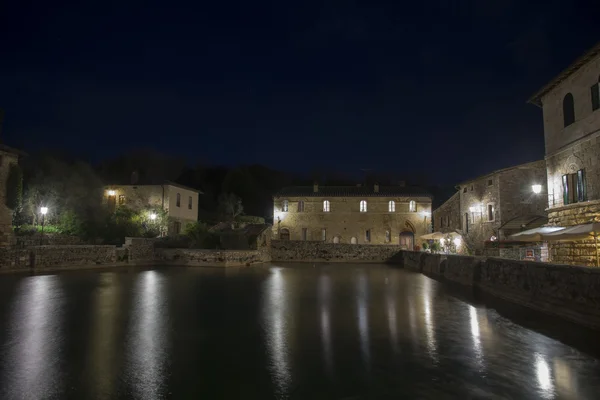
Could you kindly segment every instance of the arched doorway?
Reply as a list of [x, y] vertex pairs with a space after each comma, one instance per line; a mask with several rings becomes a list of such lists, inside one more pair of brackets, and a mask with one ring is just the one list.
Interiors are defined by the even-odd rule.
[[357, 239], [356, 237], [352, 237], [350, 241], [351, 244], [357, 244]]
[[333, 239], [333, 243], [335, 244], [339, 244], [340, 242], [340, 237], [338, 236], [334, 236]]
[[399, 236], [399, 243], [401, 248], [406, 250], [410, 250], [412, 251], [414, 247], [414, 233], [406, 231], [405, 232], [401, 232]]
[[284, 228], [280, 230], [280, 240], [290, 240], [290, 234], [289, 229], [285, 228]]

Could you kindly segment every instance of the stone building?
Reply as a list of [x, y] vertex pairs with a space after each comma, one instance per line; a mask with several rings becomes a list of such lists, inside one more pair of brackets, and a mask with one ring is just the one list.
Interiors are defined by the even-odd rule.
[[315, 184], [311, 187], [289, 187], [282, 190], [274, 196], [274, 223], [273, 228], [274, 236], [282, 240], [320, 241], [334, 243], [387, 245], [398, 245], [403, 248], [414, 249], [418, 237], [430, 232], [431, 220], [431, 195], [421, 188], [402, 186], [342, 186], [321, 186]]
[[180, 233], [185, 226], [189, 223], [197, 222], [198, 218], [198, 203], [200, 191], [195, 189], [172, 182], [167, 181], [162, 184], [134, 185], [109, 185], [105, 187], [105, 201], [109, 208], [116, 209], [116, 207], [126, 206], [135, 210], [142, 210], [151, 207], [160, 207], [167, 211], [169, 222], [167, 234], [171, 235]]
[[[7, 183], [10, 172], [13, 165], [18, 165], [18, 158], [21, 152], [10, 147], [0, 144], [0, 247], [5, 247], [13, 244], [13, 233], [12, 226], [13, 210], [8, 207], [6, 203], [7, 191]], [[0, 128], [1, 126], [1, 114], [0, 116]]]
[[544, 159], [499, 170], [462, 183], [456, 186], [459, 191], [433, 213], [435, 231], [460, 233], [469, 249], [477, 254], [481, 252], [486, 241], [502, 240], [513, 233], [543, 225], [547, 220], [545, 211], [546, 205], [545, 198], [538, 196], [532, 192], [532, 185], [536, 185], [546, 180], [546, 168]]
[[[542, 186], [540, 195], [547, 199], [549, 224], [566, 227], [587, 223], [600, 217], [600, 42], [532, 96], [529, 102], [542, 108], [543, 116], [547, 173], [547, 185]], [[569, 244], [554, 244], [553, 261], [594, 265], [595, 248], [592, 241]]]

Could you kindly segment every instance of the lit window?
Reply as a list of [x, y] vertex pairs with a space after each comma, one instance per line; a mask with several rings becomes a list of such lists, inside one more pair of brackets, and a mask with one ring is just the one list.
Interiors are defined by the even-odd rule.
[[416, 202], [413, 200], [412, 199], [409, 203], [409, 212], [416, 212]]
[[388, 208], [389, 212], [395, 212], [395, 201], [391, 200], [390, 202], [389, 200]]
[[123, 195], [119, 195], [119, 205], [124, 205], [125, 203], [125, 196]]
[[494, 205], [492, 204], [488, 204], [487, 207], [487, 213], [488, 221], [494, 221]]
[[284, 212], [288, 212], [289, 204], [288, 200], [283, 200], [282, 205], [282, 211]]
[[361, 200], [360, 203], [360, 212], [367, 212], [367, 201], [365, 200]]
[[304, 201], [300, 201], [299, 200], [298, 205], [297, 211], [300, 212], [304, 212]]
[[563, 99], [563, 110], [564, 128], [574, 123], [575, 121], [574, 99], [572, 93], [567, 93]]
[[575, 173], [567, 174], [562, 176], [563, 190], [563, 202], [565, 205], [580, 202], [586, 201], [587, 198], [586, 193], [586, 185], [585, 170], [581, 169]]
[[180, 207], [181, 201], [181, 197], [180, 193], [177, 193], [176, 196], [176, 207]]
[[326, 200], [323, 203], [323, 212], [330, 212], [330, 201]]
[[366, 242], [370, 242], [371, 240], [371, 230], [366, 230], [365, 233], [365, 240]]
[[188, 199], [188, 209], [191, 210], [192, 210], [193, 202], [192, 196], [189, 196]]
[[325, 243], [327, 236], [327, 232], [325, 228], [323, 228], [322, 231], [322, 241], [324, 241]]

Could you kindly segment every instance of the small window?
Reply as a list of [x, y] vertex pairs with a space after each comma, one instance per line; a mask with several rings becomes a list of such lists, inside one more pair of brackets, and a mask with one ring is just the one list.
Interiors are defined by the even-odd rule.
[[391, 200], [392, 201], [389, 201], [388, 207], [388, 211], [391, 212], [395, 212], [395, 201]]
[[304, 201], [299, 201], [298, 204], [297, 211], [300, 212], [304, 212]]
[[571, 204], [579, 202], [587, 201], [585, 170], [581, 169], [575, 173], [567, 174], [562, 176], [563, 188], [563, 202], [566, 206], [566, 204]]
[[307, 240], [307, 228], [302, 228], [302, 240], [305, 241]]
[[339, 244], [340, 242], [340, 238], [339, 236], [335, 236], [333, 239], [333, 243], [335, 244]]
[[357, 238], [355, 237], [351, 237], [350, 242], [352, 244], [357, 244]]
[[467, 188], [466, 185], [463, 189], [463, 193], [467, 193]]
[[409, 203], [409, 212], [416, 212], [416, 202], [413, 200], [412, 199]]
[[493, 179], [488, 179], [488, 186], [492, 186], [493, 184]]
[[189, 196], [188, 199], [188, 209], [191, 210], [192, 210], [193, 204], [193, 200], [192, 196]]
[[567, 127], [575, 122], [574, 99], [572, 93], [567, 93], [563, 99], [563, 111], [564, 127]]
[[[591, 87], [591, 96], [592, 110], [594, 111], [600, 109], [600, 87], [598, 82]], [[600, 78], [599, 76], [599, 80], [600, 82]]]
[[176, 196], [176, 207], [180, 207], [181, 203], [181, 197], [180, 193], [177, 193]]
[[365, 240], [367, 243], [371, 241], [371, 231], [370, 229], [365, 231]]
[[282, 212], [288, 212], [289, 207], [289, 203], [287, 199], [285, 200], [283, 200], [282, 205]]
[[385, 233], [385, 242], [387, 243], [391, 242], [391, 232], [388, 230], [386, 230]]
[[290, 233], [288, 229], [286, 228], [282, 228], [280, 232], [280, 240], [290, 240]]
[[365, 200], [361, 200], [360, 203], [360, 212], [367, 212], [367, 201]]
[[123, 195], [119, 195], [119, 205], [124, 205], [125, 203], [125, 196]]
[[469, 214], [468, 212], [464, 214], [464, 229], [467, 234], [469, 231]]
[[174, 230], [175, 234], [180, 234], [181, 230], [181, 222], [177, 221], [174, 224]]
[[471, 185], [470, 190], [471, 191], [475, 190], [474, 189], [474, 185]]
[[494, 205], [492, 204], [488, 204], [487, 207], [487, 216], [489, 222], [494, 221]]
[[324, 200], [323, 205], [323, 212], [330, 212], [330, 201], [326, 200]]
[[322, 241], [325, 242], [327, 238], [327, 230], [324, 228], [322, 228]]

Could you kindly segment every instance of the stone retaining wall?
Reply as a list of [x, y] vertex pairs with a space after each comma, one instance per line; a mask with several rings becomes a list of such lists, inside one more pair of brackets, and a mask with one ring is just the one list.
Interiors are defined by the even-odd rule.
[[142, 263], [146, 262], [150, 263], [155, 260], [155, 244], [158, 239], [146, 238], [142, 238], [126, 237], [124, 246], [127, 250], [128, 262], [133, 263]]
[[[470, 287], [476, 287], [497, 297], [549, 314], [564, 318], [585, 326], [600, 330], [600, 268], [551, 264], [537, 262], [490, 258], [450, 255], [442, 256], [434, 254], [413, 252], [403, 255], [406, 268], [419, 269], [425, 274], [435, 279], [457, 283]], [[419, 260], [419, 266], [414, 265], [416, 260]]]
[[38, 246], [29, 248], [31, 260], [30, 266], [36, 269], [52, 268], [74, 266], [100, 265], [105, 264], [112, 264], [116, 262], [116, 246], [106, 246], [83, 245], [79, 246]]
[[256, 250], [219, 250], [197, 249], [173, 249], [159, 248], [155, 250], [156, 260], [163, 264], [194, 266], [225, 267], [244, 266], [271, 261], [265, 255], [266, 253]]
[[19, 247], [27, 247], [45, 245], [81, 245], [86, 244], [84, 240], [76, 236], [63, 235], [59, 234], [44, 234], [43, 236], [40, 234], [34, 234], [36, 235], [24, 236], [16, 236], [16, 245]]
[[317, 241], [289, 241], [275, 240], [271, 242], [271, 256], [273, 261], [317, 262], [392, 262], [396, 261], [399, 262], [400, 250], [398, 246], [373, 245], [355, 244], [336, 244]]
[[25, 249], [13, 248], [0, 248], [0, 271], [11, 270], [25, 269], [30, 268], [30, 251]]

